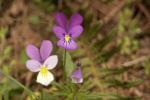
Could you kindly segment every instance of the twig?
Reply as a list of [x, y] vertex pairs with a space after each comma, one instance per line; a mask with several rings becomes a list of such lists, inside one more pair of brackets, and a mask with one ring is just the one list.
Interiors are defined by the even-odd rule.
[[63, 4], [63, 0], [59, 0], [58, 2], [58, 6], [59, 10], [61, 10], [63, 5], [62, 2]]
[[146, 23], [142, 28], [142, 32], [148, 32], [150, 29], [150, 22]]
[[147, 17], [148, 21], [150, 21], [150, 14], [146, 8], [147, 7], [142, 6], [144, 5], [142, 4], [139, 2], [138, 1], [137, 5], [142, 12], [143, 12], [146, 17]]
[[106, 18], [105, 16], [103, 20], [104, 23], [108, 23], [114, 16], [116, 16], [117, 13], [123, 8], [126, 3], [126, 1], [122, 1], [118, 3], [118, 6], [117, 6], [111, 10], [108, 14], [107, 16], [106, 14]]
[[126, 62], [123, 64], [121, 65], [126, 67], [130, 66], [140, 63], [144, 61], [150, 57], [150, 55], [148, 56], [144, 56], [139, 58], [132, 61]]

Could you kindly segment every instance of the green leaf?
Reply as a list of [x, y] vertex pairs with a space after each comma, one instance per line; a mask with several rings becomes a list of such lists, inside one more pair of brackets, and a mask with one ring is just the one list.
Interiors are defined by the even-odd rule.
[[44, 91], [42, 91], [41, 94], [41, 100], [57, 100], [59, 99], [55, 96], [54, 96], [51, 94]]
[[141, 98], [137, 96], [124, 96], [116, 94], [113, 96], [116, 97], [110, 100], [141, 100]]
[[132, 68], [133, 67], [119, 67], [115, 68], [99, 68], [100, 73], [103, 75], [104, 73], [105, 77], [106, 77], [114, 75], [117, 75], [125, 72]]
[[31, 90], [22, 84], [14, 78], [9, 75], [1, 70], [0, 69], [0, 74], [4, 75], [7, 79], [11, 80], [11, 82], [13, 82], [17, 85], [23, 88], [28, 95], [32, 98], [35, 98], [35, 96]]
[[25, 51], [26, 50], [22, 50], [20, 56], [21, 61], [23, 64], [27, 61], [27, 57]]
[[4, 55], [9, 55], [12, 49], [10, 46], [7, 46], [4, 50]]
[[75, 69], [75, 66], [72, 59], [71, 54], [70, 56], [69, 52], [66, 51], [66, 58], [65, 56], [66, 60], [63, 61], [66, 61], [65, 66], [65, 72], [67, 77], [69, 77], [74, 69]]
[[144, 82], [142, 81], [144, 80], [139, 79], [134, 81], [123, 81], [115, 78], [111, 79], [113, 78], [108, 78], [110, 79], [105, 80], [104, 84], [108, 84], [108, 87], [116, 87], [129, 88], [136, 86]]
[[32, 24], [37, 24], [41, 21], [40, 20], [39, 16], [31, 16], [29, 19]]
[[2, 27], [0, 29], [0, 38], [4, 38], [4, 37], [8, 31], [8, 28]]

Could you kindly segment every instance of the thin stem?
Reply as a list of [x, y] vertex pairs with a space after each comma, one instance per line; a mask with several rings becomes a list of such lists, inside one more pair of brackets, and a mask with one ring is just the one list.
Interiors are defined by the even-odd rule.
[[29, 94], [31, 98], [34, 98], [35, 96], [31, 90], [30, 90], [22, 84], [12, 77], [8, 75], [1, 70], [0, 69], [0, 73], [7, 77], [7, 78], [11, 80], [17, 84], [21, 87]]
[[65, 48], [64, 57], [64, 68], [66, 64], [66, 50]]
[[64, 69], [65, 79], [67, 79], [66, 70], [65, 71], [66, 65], [66, 52], [67, 52], [65, 48], [64, 55], [64, 64], [63, 62]]
[[76, 88], [73, 95], [73, 100], [77, 100], [77, 95], [79, 88], [77, 84], [76, 83]]

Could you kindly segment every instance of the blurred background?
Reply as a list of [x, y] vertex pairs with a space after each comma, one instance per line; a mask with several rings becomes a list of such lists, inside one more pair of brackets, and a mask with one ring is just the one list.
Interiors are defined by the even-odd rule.
[[[28, 70], [25, 65], [27, 58], [25, 51], [26, 46], [31, 43], [39, 47], [42, 40], [47, 39], [52, 41], [54, 46], [53, 53], [59, 55], [61, 60], [61, 57], [63, 49], [56, 46], [57, 40], [52, 31], [52, 29], [55, 24], [54, 17], [54, 13], [58, 11], [64, 12], [68, 18], [75, 12], [79, 12], [84, 18], [83, 27], [84, 25], [84, 31], [80, 37], [76, 40], [80, 49], [73, 51], [69, 51], [70, 54], [74, 63], [79, 60], [81, 63], [84, 76], [84, 83], [79, 86], [80, 87], [79, 91], [85, 91], [78, 94], [79, 98], [81, 98], [76, 100], [150, 100], [150, 0], [0, 0], [0, 69], [8, 75], [0, 74], [0, 100], [30, 100], [28, 94], [15, 82], [7, 77], [6, 76], [11, 76], [34, 92], [38, 96], [43, 95], [44, 100], [73, 100], [65, 96], [61, 97], [60, 93], [71, 93], [70, 87], [65, 87], [70, 89], [62, 90], [56, 86], [52, 85], [44, 87], [36, 83], [36, 77], [37, 73], [33, 73]], [[63, 71], [62, 61], [60, 60], [59, 65], [52, 71], [55, 76], [55, 81], [61, 84], [64, 80], [62, 79]], [[59, 97], [55, 95], [56, 93]]]

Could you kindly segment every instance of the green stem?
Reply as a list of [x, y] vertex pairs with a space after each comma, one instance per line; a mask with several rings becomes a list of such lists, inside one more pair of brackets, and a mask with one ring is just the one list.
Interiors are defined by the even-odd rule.
[[66, 52], [67, 52], [65, 48], [64, 57], [64, 68], [66, 64]]
[[77, 100], [77, 95], [79, 88], [76, 84], [76, 88], [73, 95], [73, 100]]
[[35, 98], [35, 96], [31, 90], [30, 90], [22, 84], [12, 77], [8, 75], [1, 70], [0, 69], [0, 73], [7, 77], [7, 78], [11, 80], [15, 83], [19, 85], [21, 87], [29, 94], [31, 98]]
[[67, 52], [65, 48], [64, 55], [64, 60], [63, 64], [64, 68], [65, 80], [67, 79], [66, 70], [65, 71], [66, 65], [66, 52]]

